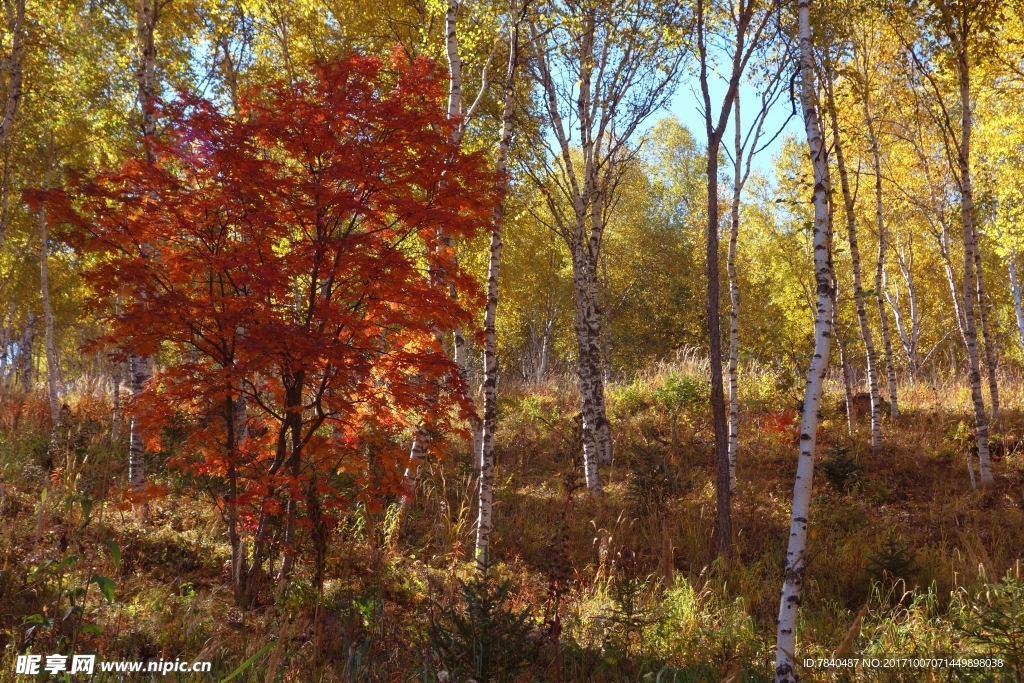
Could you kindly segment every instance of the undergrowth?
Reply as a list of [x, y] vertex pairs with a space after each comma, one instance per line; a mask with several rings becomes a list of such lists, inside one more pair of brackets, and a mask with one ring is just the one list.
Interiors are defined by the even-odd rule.
[[[257, 608], [241, 613], [232, 602], [225, 524], [202, 494], [173, 473], [161, 473], [162, 453], [150, 454], [149, 468], [169, 493], [153, 501], [149, 521], [138, 520], [124, 497], [126, 443], [110, 439], [109, 406], [99, 391], [83, 389], [69, 398], [70, 413], [56, 430], [42, 395], [0, 394], [0, 469], [4, 493], [0, 510], [0, 680], [12, 680], [16, 655], [94, 653], [107, 660], [209, 660], [210, 674], [168, 674], [163, 680], [308, 681], [764, 681], [771, 680], [775, 625], [795, 464], [795, 426], [781, 416], [799, 400], [792, 383], [763, 368], [746, 368], [740, 415], [739, 490], [734, 502], [735, 559], [729, 566], [716, 559], [713, 451], [705, 364], [689, 355], [608, 389], [617, 459], [603, 471], [605, 499], [590, 499], [580, 485], [578, 410], [569, 379], [538, 386], [505, 386], [501, 398], [492, 565], [481, 572], [472, 560], [475, 481], [468, 454], [428, 463], [415, 501], [403, 519], [396, 506], [378, 510], [352, 505], [329, 536], [320, 587], [314, 566], [299, 565], [288, 589], [261, 595]], [[996, 483], [986, 491], [972, 492], [964, 463], [970, 448], [967, 395], [949, 380], [903, 386], [902, 416], [883, 425], [884, 448], [870, 452], [866, 423], [849, 435], [835, 385], [825, 402], [819, 466], [814, 488], [807, 581], [799, 626], [799, 657], [998, 657], [1002, 669], [873, 670], [855, 675], [805, 668], [804, 680], [1021, 680], [1024, 675], [1024, 456], [1008, 445], [995, 465]], [[998, 439], [1015, 445], [1024, 431], [1020, 382], [1006, 378]]]

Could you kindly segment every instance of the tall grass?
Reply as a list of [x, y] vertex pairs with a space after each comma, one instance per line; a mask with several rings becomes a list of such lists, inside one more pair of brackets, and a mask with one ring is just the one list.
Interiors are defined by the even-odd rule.
[[[469, 449], [427, 466], [415, 503], [402, 521], [389, 509], [349, 508], [330, 537], [324, 589], [314, 588], [313, 569], [302, 564], [290, 589], [245, 615], [232, 608], [225, 566], [229, 558], [223, 522], [205, 499], [184, 487], [154, 503], [151, 523], [142, 525], [124, 506], [125, 447], [109, 441], [110, 408], [103, 384], [93, 383], [69, 394], [70, 420], [54, 431], [44, 396], [13, 392], [0, 395], [0, 469], [6, 492], [0, 529], [0, 645], [0, 681], [11, 676], [13, 657], [25, 648], [38, 653], [68, 650], [70, 639], [109, 658], [185, 657], [215, 661], [215, 681], [267, 647], [234, 681], [357, 681], [439, 680], [442, 662], [431, 635], [431, 614], [461, 609], [459, 582], [471, 576], [476, 479]], [[507, 608], [516, 614], [530, 607], [529, 663], [519, 681], [768, 681], [796, 453], [794, 429], [778, 416], [799, 407], [799, 380], [783, 369], [746, 363], [741, 370], [739, 492], [734, 504], [736, 560], [727, 567], [715, 557], [714, 463], [705, 359], [689, 349], [607, 389], [617, 456], [603, 472], [607, 496], [591, 500], [580, 486], [578, 397], [571, 377], [556, 377], [540, 384], [504, 384], [500, 395], [494, 543], [498, 577], [512, 581]], [[961, 654], [1002, 657], [1001, 672], [957, 671], [958, 680], [1020, 680], [1024, 633], [1020, 563], [1024, 549], [1024, 454], [1013, 446], [1024, 432], [1024, 381], [1007, 373], [1001, 386], [1004, 412], [996, 433], [1004, 446], [991, 489], [972, 493], [964, 464], [970, 443], [956, 435], [971, 424], [964, 384], [941, 376], [901, 386], [902, 418], [883, 423], [884, 449], [871, 453], [865, 422], [850, 436], [838, 405], [843, 389], [833, 381], [823, 410], [822, 457], [838, 464], [821, 468], [815, 481], [807, 588], [799, 626], [799, 657]], [[114, 579], [117, 597], [110, 605], [93, 594], [87, 604], [95, 632], [78, 633], [52, 609], [69, 585], [87, 587], [91, 573]], [[950, 671], [937, 671], [871, 675], [878, 680], [947, 680]], [[61, 578], [38, 567], [71, 554], [81, 557]], [[81, 497], [91, 500], [94, 520], [74, 541], [69, 540], [82, 521]], [[35, 613], [53, 621], [29, 634], [25, 619]], [[808, 680], [853, 680], [818, 670], [806, 670]], [[149, 470], [171, 482], [156, 455]], [[115, 564], [107, 542], [116, 543], [124, 555]]]

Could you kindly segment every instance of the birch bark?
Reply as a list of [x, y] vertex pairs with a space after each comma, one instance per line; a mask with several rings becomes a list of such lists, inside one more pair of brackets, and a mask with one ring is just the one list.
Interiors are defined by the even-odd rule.
[[1014, 306], [1015, 317], [1018, 333], [1018, 342], [1024, 350], [1024, 308], [1022, 308], [1022, 297], [1021, 286], [1017, 271], [1017, 251], [1011, 244], [1008, 265], [1008, 272]]
[[964, 261], [963, 274], [963, 305], [965, 338], [970, 364], [970, 379], [977, 437], [980, 479], [983, 486], [987, 486], [994, 482], [991, 467], [988, 440], [989, 427], [982, 393], [980, 364], [975, 315], [975, 286], [976, 221], [970, 160], [973, 116], [970, 92], [970, 72], [966, 45], [961, 45], [957, 55], [957, 74], [960, 94], [961, 114], [961, 134], [957, 160], [959, 169], [963, 222]]
[[484, 375], [483, 388], [484, 410], [482, 424], [477, 528], [475, 556], [479, 562], [488, 563], [490, 558], [490, 538], [493, 527], [494, 443], [497, 421], [497, 389], [498, 373], [495, 324], [496, 317], [505, 197], [507, 190], [507, 161], [513, 127], [515, 75], [518, 67], [519, 45], [519, 20], [515, 21], [510, 34], [510, 52], [505, 82], [501, 132], [495, 164], [498, 177], [496, 191], [497, 201], [494, 209], [492, 233], [490, 238], [486, 302], [484, 316]]
[[920, 318], [916, 288], [910, 264], [904, 263], [903, 257], [898, 254], [897, 261], [908, 293], [909, 315], [909, 327], [900, 308], [901, 303], [898, 284], [890, 288], [887, 283], [883, 283], [887, 300], [893, 311], [895, 323], [904, 349], [913, 382], [917, 380], [920, 367], [918, 350], [920, 333]]
[[738, 442], [738, 336], [740, 297], [736, 266], [740, 216], [740, 203], [742, 188], [742, 173], [741, 168], [743, 149], [741, 127], [741, 104], [738, 92], [734, 104], [734, 179], [732, 196], [730, 230], [727, 257], [727, 273], [730, 297], [728, 383], [729, 393], [728, 434], [729, 487], [731, 495], [737, 495], [736, 471]]
[[831, 124], [836, 163], [839, 174], [846, 219], [846, 228], [850, 251], [855, 305], [861, 336], [865, 347], [868, 385], [871, 404], [871, 449], [877, 452], [881, 447], [881, 402], [878, 380], [878, 358], [872, 333], [868, 323], [863, 285], [855, 209], [855, 201], [850, 187], [848, 171], [845, 160], [833, 93], [831, 69], [826, 68], [824, 80], [827, 106]]
[[[50, 293], [48, 263], [48, 235], [45, 205], [41, 205], [37, 213], [40, 229], [40, 245], [39, 252], [41, 295], [43, 307], [45, 334], [44, 342], [47, 365], [48, 395], [52, 422], [55, 429], [60, 419], [60, 395], [62, 391], [55, 346], [54, 325]], [[49, 189], [52, 173], [54, 149], [53, 136], [51, 132], [48, 145], [47, 162], [42, 189]]]
[[891, 418], [895, 419], [899, 416], [896, 375], [895, 371], [891, 338], [885, 305], [884, 288], [885, 259], [888, 248], [888, 240], [883, 211], [883, 194], [880, 151], [869, 101], [869, 87], [865, 78], [862, 100], [862, 104], [867, 130], [868, 142], [872, 157], [874, 176], [875, 213], [878, 238], [878, 249], [874, 281], [875, 297], [879, 316], [888, 386]]
[[[156, 160], [153, 148], [156, 122], [155, 115], [156, 94], [155, 69], [156, 52], [155, 47], [155, 29], [162, 0], [136, 0], [136, 33], [138, 56], [136, 75], [138, 91], [137, 95], [142, 115], [142, 141], [146, 160], [151, 164]], [[137, 419], [133, 417], [130, 424], [129, 457], [129, 485], [134, 493], [140, 493], [145, 485], [145, 439]], [[152, 358], [132, 352], [129, 357], [131, 388], [134, 397], [139, 397], [153, 374]], [[148, 503], [143, 503], [138, 510], [140, 517], [148, 519], [149, 509]], [[148, 250], [147, 246], [143, 245], [143, 251]]]
[[9, 163], [9, 151], [8, 142], [15, 117], [21, 102], [23, 91], [22, 86], [23, 72], [25, 0], [4, 0], [7, 22], [11, 32], [11, 51], [6, 57], [8, 85], [3, 118], [0, 122], [0, 147], [4, 149], [3, 188], [3, 205], [0, 217], [0, 249], [2, 249], [5, 237], [8, 215]]
[[601, 372], [601, 312], [597, 294], [597, 266], [605, 225], [605, 213], [624, 167], [637, 153], [627, 144], [640, 124], [666, 101], [682, 58], [682, 51], [668, 32], [653, 27], [675, 26], [682, 18], [682, 4], [649, 0], [613, 0], [581, 7], [571, 2], [546, 1], [529, 26], [542, 109], [550, 134], [539, 141], [546, 147], [545, 172], [533, 175], [553, 217], [557, 231], [569, 248], [572, 262], [578, 359], [577, 366], [583, 417], [583, 455], [587, 486], [591, 495], [603, 495], [597, 464], [612, 461], [612, 443], [605, 406], [604, 381]]
[[978, 310], [984, 345], [985, 363], [990, 394], [991, 406], [991, 420], [994, 422], [998, 420], [1000, 408], [999, 392], [997, 378], [997, 356], [995, 346], [996, 342], [995, 337], [990, 329], [988, 311], [989, 307], [986, 303], [987, 296], [985, 291], [977, 228], [977, 223], [975, 219], [975, 229], [972, 234], [974, 250], [976, 295]]
[[806, 565], [807, 537], [819, 412], [821, 403], [824, 377], [829, 361], [832, 331], [831, 327], [834, 277], [831, 264], [828, 212], [829, 182], [826, 152], [819, 125], [814, 80], [813, 48], [810, 24], [810, 0], [799, 0], [800, 73], [800, 98], [809, 150], [814, 172], [814, 264], [817, 287], [817, 301], [814, 328], [815, 348], [808, 372], [799, 441], [799, 453], [791, 517], [791, 523], [777, 628], [776, 667], [774, 679], [776, 683], [795, 683], [797, 679], [796, 664], [796, 628]]

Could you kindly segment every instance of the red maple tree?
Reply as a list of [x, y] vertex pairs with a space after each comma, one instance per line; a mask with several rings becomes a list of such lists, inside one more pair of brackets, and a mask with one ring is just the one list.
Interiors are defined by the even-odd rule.
[[409, 427], [424, 422], [437, 434], [456, 431], [468, 408], [458, 370], [441, 347], [438, 333], [471, 323], [467, 308], [481, 301], [476, 285], [454, 260], [450, 238], [469, 238], [486, 225], [492, 208], [493, 176], [483, 156], [459, 149], [444, 111], [444, 82], [428, 59], [382, 61], [354, 54], [345, 60], [318, 65], [314, 79], [294, 85], [281, 83], [251, 94], [234, 117], [201, 98], [185, 95], [162, 111], [169, 133], [156, 147], [156, 163], [133, 159], [118, 170], [78, 178], [68, 190], [36, 195], [76, 247], [97, 254], [91, 277], [99, 302], [120, 294], [127, 304], [120, 315], [108, 317], [110, 332], [102, 342], [161, 358], [163, 366], [131, 409], [152, 435], [174, 420], [185, 422], [187, 438], [174, 463], [213, 494], [227, 523], [232, 549], [235, 598], [243, 607], [255, 603], [270, 557], [283, 550], [279, 576], [287, 577], [297, 549], [296, 530], [307, 525], [314, 543], [334, 521], [333, 513], [360, 498], [372, 506], [400, 488]]

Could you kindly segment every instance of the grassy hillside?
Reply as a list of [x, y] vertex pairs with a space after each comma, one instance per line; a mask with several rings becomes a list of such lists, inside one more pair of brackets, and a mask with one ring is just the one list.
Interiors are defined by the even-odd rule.
[[[149, 522], [139, 522], [123, 496], [126, 444], [109, 441], [109, 407], [96, 391], [80, 388], [62, 427], [52, 430], [43, 396], [11, 394], [0, 396], [0, 465], [5, 493], [0, 528], [0, 680], [12, 680], [17, 653], [97, 652], [105, 660], [211, 660], [210, 674], [168, 674], [163, 680], [221, 680], [257, 654], [233, 681], [466, 681], [458, 653], [472, 651], [492, 663], [491, 680], [586, 681], [770, 681], [778, 600], [796, 455], [790, 415], [799, 394], [766, 369], [749, 368], [744, 376], [738, 479], [734, 516], [736, 560], [728, 567], [715, 558], [712, 438], [702, 363], [685, 357], [610, 388], [616, 463], [602, 470], [607, 496], [595, 501], [582, 488], [578, 425], [571, 379], [531, 387], [505, 386], [501, 404], [492, 567], [481, 577], [472, 564], [475, 482], [468, 453], [431, 462], [409, 510], [352, 508], [323, 542], [323, 591], [316, 587], [315, 566], [300, 564], [296, 579], [282, 591], [269, 576], [257, 609], [244, 614], [232, 606], [225, 524], [189, 481], [170, 472], [157, 475], [167, 494], [153, 501]], [[826, 403], [811, 522], [811, 551], [797, 657], [981, 656], [1002, 658], [1003, 668], [872, 669], [853, 674], [804, 669], [805, 680], [1020, 680], [1024, 672], [1024, 445], [1024, 381], [1005, 377], [994, 487], [972, 492], [966, 466], [970, 437], [967, 392], [953, 380], [902, 386], [902, 417], [884, 424], [884, 449], [868, 451], [866, 418], [850, 438], [835, 385]], [[125, 674], [98, 674], [90, 680], [122, 680]], [[300, 542], [316, 541], [307, 527]], [[172, 433], [163, 447], [175, 449]]]

